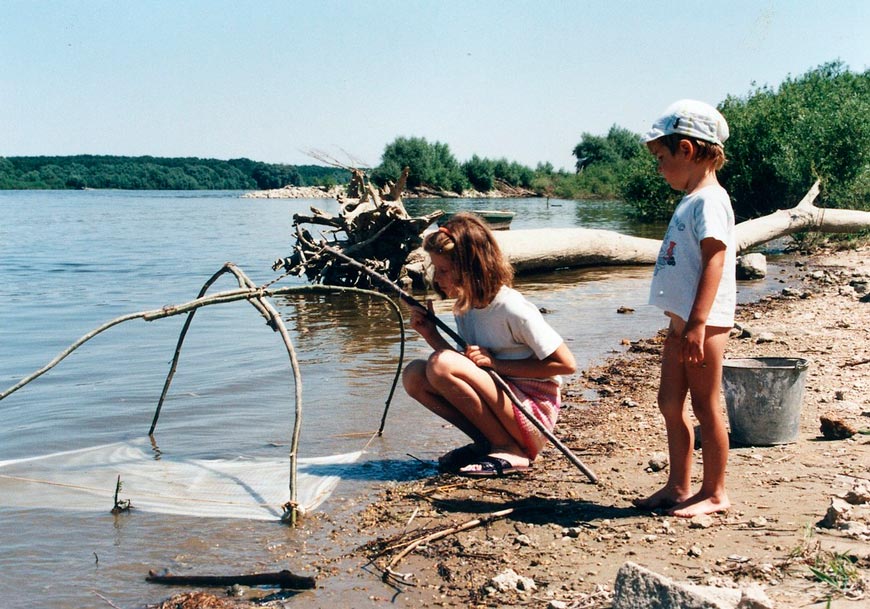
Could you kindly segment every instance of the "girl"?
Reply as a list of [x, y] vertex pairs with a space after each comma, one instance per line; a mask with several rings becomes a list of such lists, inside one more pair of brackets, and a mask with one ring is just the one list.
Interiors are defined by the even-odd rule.
[[434, 322], [431, 300], [428, 313], [419, 307], [412, 307], [411, 325], [434, 350], [427, 360], [414, 360], [404, 370], [403, 383], [409, 395], [469, 436], [471, 443], [448, 452], [439, 459], [440, 469], [470, 476], [502, 476], [528, 469], [546, 441], [546, 437], [515, 407], [506, 393], [496, 383], [488, 371], [493, 370], [504, 379], [527, 409], [551, 431], [559, 414], [561, 375], [575, 373], [576, 367], [574, 357], [561, 338], [543, 318], [537, 308], [512, 287], [513, 269], [503, 256], [492, 233], [483, 220], [469, 212], [455, 215], [436, 232], [431, 233], [424, 239], [423, 248], [431, 257], [436, 287], [455, 300], [453, 309], [459, 334], [468, 345], [463, 353], [455, 351], [439, 332]]

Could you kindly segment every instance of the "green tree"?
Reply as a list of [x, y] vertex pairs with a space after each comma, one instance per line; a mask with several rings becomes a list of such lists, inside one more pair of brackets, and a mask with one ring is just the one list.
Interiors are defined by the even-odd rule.
[[493, 189], [495, 176], [494, 165], [490, 160], [480, 158], [476, 153], [470, 160], [462, 164], [462, 169], [473, 188], [481, 192], [486, 192]]
[[407, 185], [411, 189], [423, 186], [444, 190], [460, 192], [470, 184], [447, 144], [436, 142], [431, 144], [424, 138], [409, 138], [399, 137], [386, 147], [382, 157], [382, 163], [372, 171], [372, 180], [382, 186], [388, 181], [398, 181], [404, 167], [410, 167]]
[[619, 187], [619, 198], [629, 204], [631, 215], [642, 222], [648, 222], [668, 220], [683, 194], [672, 189], [658, 172], [657, 163], [651, 154], [637, 156], [627, 163], [622, 174], [623, 179]]
[[643, 150], [642, 141], [639, 135], [614, 124], [609, 130], [607, 135], [603, 137], [583, 132], [581, 142], [574, 147], [573, 154], [577, 160], [575, 165], [578, 172], [591, 164], [603, 164], [616, 165], [623, 161], [629, 161], [638, 156]]
[[870, 71], [851, 73], [842, 62], [832, 62], [820, 66], [797, 78], [788, 78], [776, 89], [767, 86], [756, 88], [744, 98], [728, 96], [720, 108], [730, 125], [731, 137], [726, 144], [728, 162], [720, 174], [742, 216], [749, 217], [766, 214], [776, 209], [794, 206], [816, 179], [821, 180], [822, 188], [817, 204], [828, 207], [868, 208], [870, 200]]

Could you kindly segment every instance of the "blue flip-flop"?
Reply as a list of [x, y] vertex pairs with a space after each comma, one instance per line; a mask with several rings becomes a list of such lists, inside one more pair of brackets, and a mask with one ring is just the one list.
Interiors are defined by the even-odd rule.
[[504, 477], [522, 473], [531, 469], [531, 465], [514, 465], [505, 459], [491, 455], [488, 455], [479, 459], [468, 466], [477, 465], [480, 469], [470, 470], [460, 469], [457, 474], [470, 477]]
[[438, 469], [442, 472], [456, 473], [458, 470], [475, 462], [486, 454], [486, 449], [472, 443], [457, 448], [450, 451], [438, 459]]

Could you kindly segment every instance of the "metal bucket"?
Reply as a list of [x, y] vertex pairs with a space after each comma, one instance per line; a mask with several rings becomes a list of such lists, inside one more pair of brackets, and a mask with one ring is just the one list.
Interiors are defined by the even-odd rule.
[[810, 362], [801, 358], [759, 357], [755, 358], [726, 359], [723, 364], [723, 384], [732, 442], [743, 445], [767, 446], [794, 442], [798, 439], [801, 407], [803, 399], [806, 371]]

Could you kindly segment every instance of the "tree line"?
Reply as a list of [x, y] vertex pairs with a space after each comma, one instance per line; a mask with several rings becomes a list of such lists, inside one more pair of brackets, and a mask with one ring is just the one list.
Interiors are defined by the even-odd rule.
[[72, 156], [0, 157], [0, 189], [116, 189], [139, 190], [243, 190], [279, 188], [288, 185], [302, 186], [343, 184], [349, 181], [350, 176], [345, 169], [315, 165], [293, 165], [271, 164], [243, 158], [227, 160], [192, 158], [166, 158], [146, 156], [134, 157], [86, 155]]
[[[718, 175], [731, 196], [738, 219], [743, 220], [794, 205], [813, 182], [820, 179], [823, 191], [816, 203], [820, 206], [870, 210], [870, 70], [853, 72], [837, 60], [820, 66], [797, 77], [789, 77], [776, 88], [767, 85], [754, 88], [743, 96], [730, 95], [717, 106], [729, 123], [731, 135], [725, 146], [728, 161]], [[584, 132], [572, 153], [576, 160], [573, 171], [555, 170], [550, 163], [539, 163], [535, 169], [504, 159], [474, 157], [459, 163], [447, 144], [416, 137], [399, 137], [386, 146], [379, 166], [365, 169], [379, 186], [398, 179], [404, 167], [410, 167], [407, 190], [423, 189], [456, 193], [520, 187], [543, 196], [567, 199], [616, 199], [626, 201], [639, 220], [667, 220], [680, 197], [658, 176], [656, 166], [640, 135], [614, 124], [604, 136]], [[181, 158], [75, 156], [71, 157], [0, 157], [0, 188], [255, 189], [347, 183], [350, 172], [340, 167], [276, 165], [241, 159], [228, 160]]]
[[[817, 179], [823, 188], [816, 204], [822, 207], [870, 210], [870, 93], [870, 70], [854, 73], [837, 60], [820, 66], [797, 77], [789, 77], [777, 87], [758, 86], [744, 96], [730, 95], [717, 106], [729, 123], [731, 135], [725, 146], [728, 161], [718, 175], [730, 194], [737, 218], [743, 220], [795, 205]], [[396, 180], [403, 166], [410, 166], [409, 187], [421, 184], [458, 192], [470, 186], [485, 191], [502, 183], [529, 188], [541, 195], [567, 199], [617, 199], [627, 202], [639, 221], [667, 220], [681, 196], [660, 179], [654, 159], [647, 151], [641, 135], [614, 124], [604, 136], [584, 132], [572, 153], [576, 159], [574, 172], [554, 171], [551, 165], [540, 164], [533, 169], [503, 160], [482, 159], [476, 156], [464, 163], [458, 163], [444, 143], [431, 144], [420, 138], [400, 138], [386, 147], [381, 165], [372, 172], [376, 182]]]

